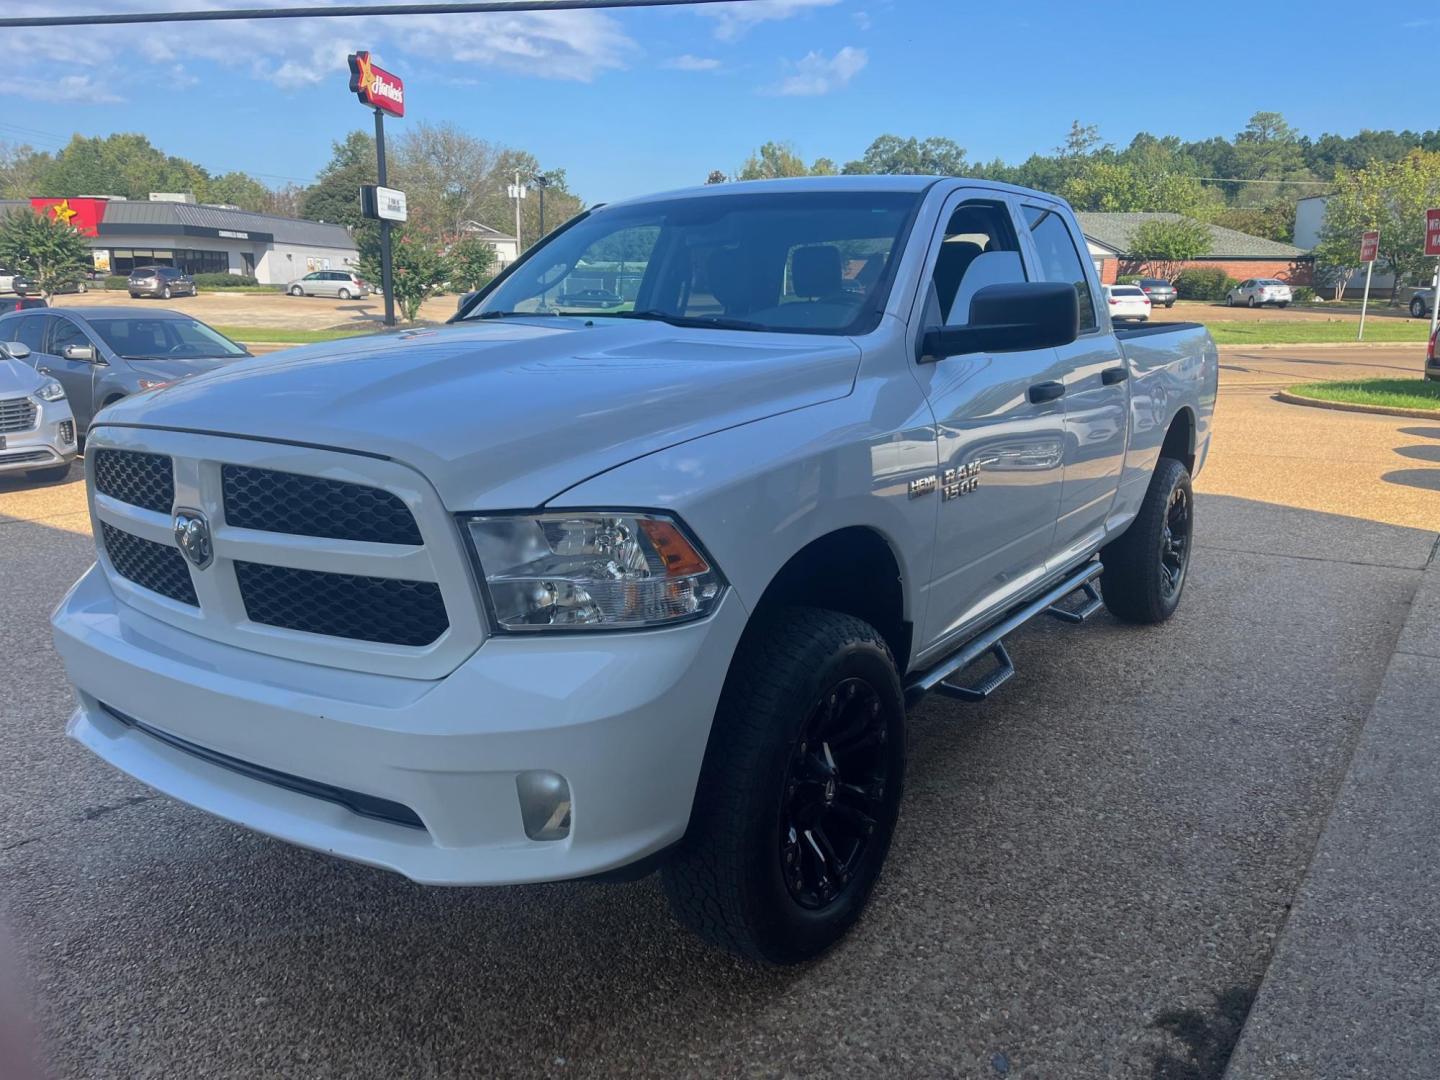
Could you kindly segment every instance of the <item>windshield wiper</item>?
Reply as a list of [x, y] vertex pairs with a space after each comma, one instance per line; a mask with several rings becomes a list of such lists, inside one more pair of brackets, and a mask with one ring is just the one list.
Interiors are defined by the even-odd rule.
[[557, 311], [540, 311], [530, 312], [499, 310], [483, 311], [478, 314], [465, 316], [462, 321], [513, 318], [557, 317], [565, 313]]
[[752, 331], [767, 331], [771, 328], [759, 323], [730, 319], [718, 316], [688, 316], [651, 309], [629, 311], [605, 312], [596, 312], [594, 317], [615, 318], [630, 318], [664, 322], [679, 327], [695, 327]]

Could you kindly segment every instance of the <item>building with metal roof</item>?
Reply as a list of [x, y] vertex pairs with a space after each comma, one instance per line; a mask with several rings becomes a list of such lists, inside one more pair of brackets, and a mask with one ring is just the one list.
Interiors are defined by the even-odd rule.
[[[312, 271], [355, 267], [360, 257], [353, 236], [345, 226], [189, 202], [74, 198], [66, 203], [92, 203], [96, 224], [88, 238], [97, 271], [127, 275], [135, 267], [151, 265], [177, 266], [191, 273], [231, 273], [253, 276], [263, 284], [282, 284]], [[0, 214], [34, 207], [37, 200], [0, 200]]]
[[[1303, 248], [1207, 223], [1212, 242], [1208, 254], [1183, 263], [1184, 267], [1216, 267], [1237, 279], [1273, 277], [1299, 284], [1310, 283], [1313, 257]], [[1093, 260], [1104, 282], [1113, 283], [1118, 275], [1146, 273], [1145, 262], [1133, 255], [1134, 234], [1147, 222], [1174, 222], [1184, 219], [1179, 213], [1149, 212], [1119, 213], [1077, 212], [1077, 217]]]

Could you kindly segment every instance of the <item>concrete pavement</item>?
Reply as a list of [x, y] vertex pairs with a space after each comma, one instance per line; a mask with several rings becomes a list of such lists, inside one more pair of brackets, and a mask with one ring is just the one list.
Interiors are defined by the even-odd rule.
[[[1258, 383], [1321, 367], [1335, 355], [1264, 359], [1226, 354], [1215, 453], [1199, 485], [1197, 551], [1182, 611], [1165, 627], [1137, 630], [1100, 617], [1081, 628], [1037, 624], [1011, 642], [1020, 674], [1001, 696], [976, 708], [930, 700], [914, 713], [911, 770], [899, 834], [873, 909], [851, 940], [819, 962], [794, 972], [761, 972], [701, 948], [671, 923], [655, 883], [437, 891], [258, 837], [171, 802], [114, 773], [62, 738], [70, 698], [49, 643], [45, 615], [92, 556], [79, 482], [32, 490], [0, 481], [0, 635], [6, 687], [0, 709], [0, 898], [26, 961], [52, 1070], [57, 1076], [717, 1076], [1218, 1077], [1225, 1065], [1385, 675], [1436, 537], [1435, 486], [1385, 479], [1393, 471], [1440, 472], [1440, 456], [1403, 451], [1440, 445], [1440, 426], [1324, 413], [1271, 403]], [[1325, 488], [1332, 468], [1349, 468], [1342, 498]]]

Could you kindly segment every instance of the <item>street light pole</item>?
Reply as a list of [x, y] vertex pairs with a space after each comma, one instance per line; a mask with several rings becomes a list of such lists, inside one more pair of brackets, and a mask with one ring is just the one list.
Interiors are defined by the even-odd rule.
[[545, 232], [545, 193], [551, 181], [549, 177], [544, 174], [537, 174], [532, 180], [532, 184], [539, 192], [539, 231], [537, 240], [543, 239]]
[[[395, 324], [391, 236], [391, 222], [382, 217], [379, 222], [380, 231], [382, 286], [384, 297], [384, 325], [392, 328]], [[384, 133], [384, 119], [382, 111], [378, 107], [375, 111], [375, 138], [377, 154], [377, 179], [379, 187], [387, 187], [387, 169]]]

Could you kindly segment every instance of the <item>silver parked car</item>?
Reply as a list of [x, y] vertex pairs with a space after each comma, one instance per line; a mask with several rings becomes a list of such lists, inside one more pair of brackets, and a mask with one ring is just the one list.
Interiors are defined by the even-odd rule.
[[313, 272], [288, 284], [287, 291], [291, 296], [317, 296], [337, 298], [343, 300], [368, 296], [371, 290], [368, 284], [355, 273], [348, 271], [323, 270]]
[[28, 363], [29, 350], [23, 343], [4, 340], [0, 335], [0, 475], [23, 471], [32, 479], [47, 481], [64, 479], [77, 452], [77, 430], [64, 388], [55, 378], [37, 371]]
[[1272, 304], [1284, 309], [1292, 300], [1292, 292], [1289, 285], [1277, 279], [1261, 279], [1246, 279], [1228, 292], [1226, 298], [1227, 306], [1243, 305], [1253, 307]]
[[50, 376], [63, 386], [80, 433], [82, 438], [97, 410], [131, 394], [155, 389], [250, 355], [249, 351], [196, 319], [174, 311], [160, 310], [137, 314], [133, 307], [93, 307], [13, 312], [0, 317], [0, 341], [21, 343], [30, 350], [24, 360], [41, 374]]

